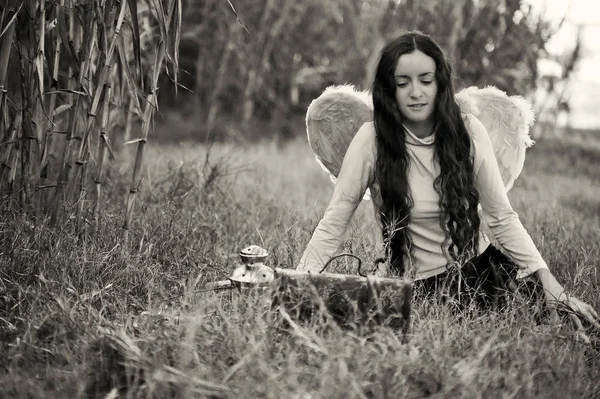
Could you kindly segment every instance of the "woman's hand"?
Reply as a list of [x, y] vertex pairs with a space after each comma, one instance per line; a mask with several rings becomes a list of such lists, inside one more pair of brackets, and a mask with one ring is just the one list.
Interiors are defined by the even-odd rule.
[[594, 308], [590, 305], [573, 296], [569, 295], [548, 269], [540, 269], [535, 273], [544, 289], [546, 302], [549, 307], [556, 309], [559, 307], [565, 307], [567, 308], [589, 321], [592, 325], [600, 330], [600, 317]]
[[582, 301], [575, 297], [565, 294], [563, 295], [563, 299], [559, 299], [558, 303], [567, 307], [582, 316], [592, 324], [596, 328], [600, 330], [600, 319], [598, 314], [592, 306]]

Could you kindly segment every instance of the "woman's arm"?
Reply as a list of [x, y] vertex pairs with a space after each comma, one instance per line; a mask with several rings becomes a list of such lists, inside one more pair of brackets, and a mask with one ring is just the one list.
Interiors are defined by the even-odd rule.
[[501, 176], [490, 138], [483, 124], [473, 116], [469, 116], [469, 127], [475, 147], [475, 161], [476, 187], [480, 196], [480, 203], [486, 215], [486, 219], [497, 241], [520, 268], [518, 277], [522, 278], [533, 274], [544, 288], [547, 303], [551, 305], [561, 303], [580, 313], [599, 329], [598, 315], [592, 307], [574, 297], [568, 295], [562, 285], [557, 281], [538, 251], [531, 237], [527, 232], [510, 204]]
[[307, 246], [297, 267], [298, 270], [306, 270], [312, 272], [319, 272], [323, 267], [333, 256], [341, 244], [346, 230], [356, 209], [362, 200], [368, 186], [372, 184], [375, 158], [375, 135], [372, 123], [364, 124], [359, 130], [350, 144], [344, 158], [338, 178], [333, 190], [332, 197], [323, 217], [317, 226]]
[[510, 203], [495, 156], [493, 146], [487, 131], [481, 122], [473, 116], [469, 115], [467, 126], [471, 135], [474, 148], [475, 185], [479, 193], [480, 204], [484, 212], [485, 219], [496, 240], [519, 267], [518, 278], [524, 278], [540, 270], [549, 268], [541, 256], [532, 239], [522, 224], [517, 214], [513, 209]]

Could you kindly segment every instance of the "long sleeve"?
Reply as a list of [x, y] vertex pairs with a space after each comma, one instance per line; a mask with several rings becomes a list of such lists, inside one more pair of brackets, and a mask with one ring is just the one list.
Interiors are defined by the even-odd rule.
[[351, 142], [345, 155], [337, 181], [334, 187], [331, 199], [307, 246], [297, 267], [298, 270], [305, 270], [313, 272], [319, 272], [327, 262], [331, 259], [342, 243], [345, 232], [351, 220], [367, 189], [373, 183], [375, 152], [375, 133], [372, 123], [365, 123], [359, 130]]
[[513, 261], [519, 266], [518, 278], [524, 278], [540, 269], [548, 267], [535, 245], [531, 237], [522, 224], [517, 214], [513, 209], [509, 201], [495, 156], [493, 146], [488, 134], [482, 123], [470, 114], [468, 124], [475, 148], [475, 161], [476, 187], [479, 193], [481, 206], [484, 212], [486, 220], [494, 237]]

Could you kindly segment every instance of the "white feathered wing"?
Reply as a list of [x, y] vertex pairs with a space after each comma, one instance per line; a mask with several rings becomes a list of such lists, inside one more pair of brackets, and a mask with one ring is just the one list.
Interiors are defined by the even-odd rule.
[[[343, 159], [348, 147], [354, 136], [363, 124], [373, 120], [372, 113], [373, 107], [371, 93], [354, 90], [352, 85], [329, 86], [318, 98], [312, 101], [308, 108], [306, 118], [307, 133], [309, 144], [316, 157], [317, 161], [324, 171], [329, 172], [331, 181], [335, 184]], [[370, 199], [370, 193], [368, 189], [363, 199]]]
[[522, 96], [507, 96], [506, 93], [492, 86], [481, 89], [473, 86], [460, 91], [455, 97], [463, 112], [476, 116], [486, 128], [492, 142], [496, 158], [507, 193], [522, 171], [524, 165], [526, 148], [530, 147], [534, 142], [529, 135], [529, 130], [534, 121], [534, 113], [531, 106]]
[[[491, 139], [497, 161], [507, 193], [523, 170], [526, 149], [535, 143], [529, 136], [529, 130], [534, 121], [534, 113], [530, 104], [521, 96], [510, 96], [491, 85], [481, 89], [473, 86], [460, 91], [455, 97], [463, 112], [472, 114], [480, 120], [485, 127]], [[372, 121], [372, 98], [369, 92], [355, 90], [352, 85], [329, 86], [319, 97], [312, 101], [308, 108], [306, 117], [307, 133], [309, 144], [322, 168], [328, 172], [334, 184], [339, 173], [345, 153], [352, 139], [364, 122]], [[482, 217], [482, 231], [494, 242], [493, 236], [485, 220], [486, 214], [480, 209]], [[367, 191], [364, 199], [369, 199], [371, 194]]]

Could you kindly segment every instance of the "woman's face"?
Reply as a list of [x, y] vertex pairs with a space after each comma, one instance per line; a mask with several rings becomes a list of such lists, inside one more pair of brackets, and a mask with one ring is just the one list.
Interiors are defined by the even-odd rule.
[[396, 100], [406, 125], [413, 133], [421, 137], [425, 137], [432, 133], [433, 127], [433, 113], [435, 109], [435, 102], [438, 89], [435, 72], [436, 72], [436, 65], [434, 60], [419, 50], [414, 51], [400, 56], [394, 73], [396, 86]]

